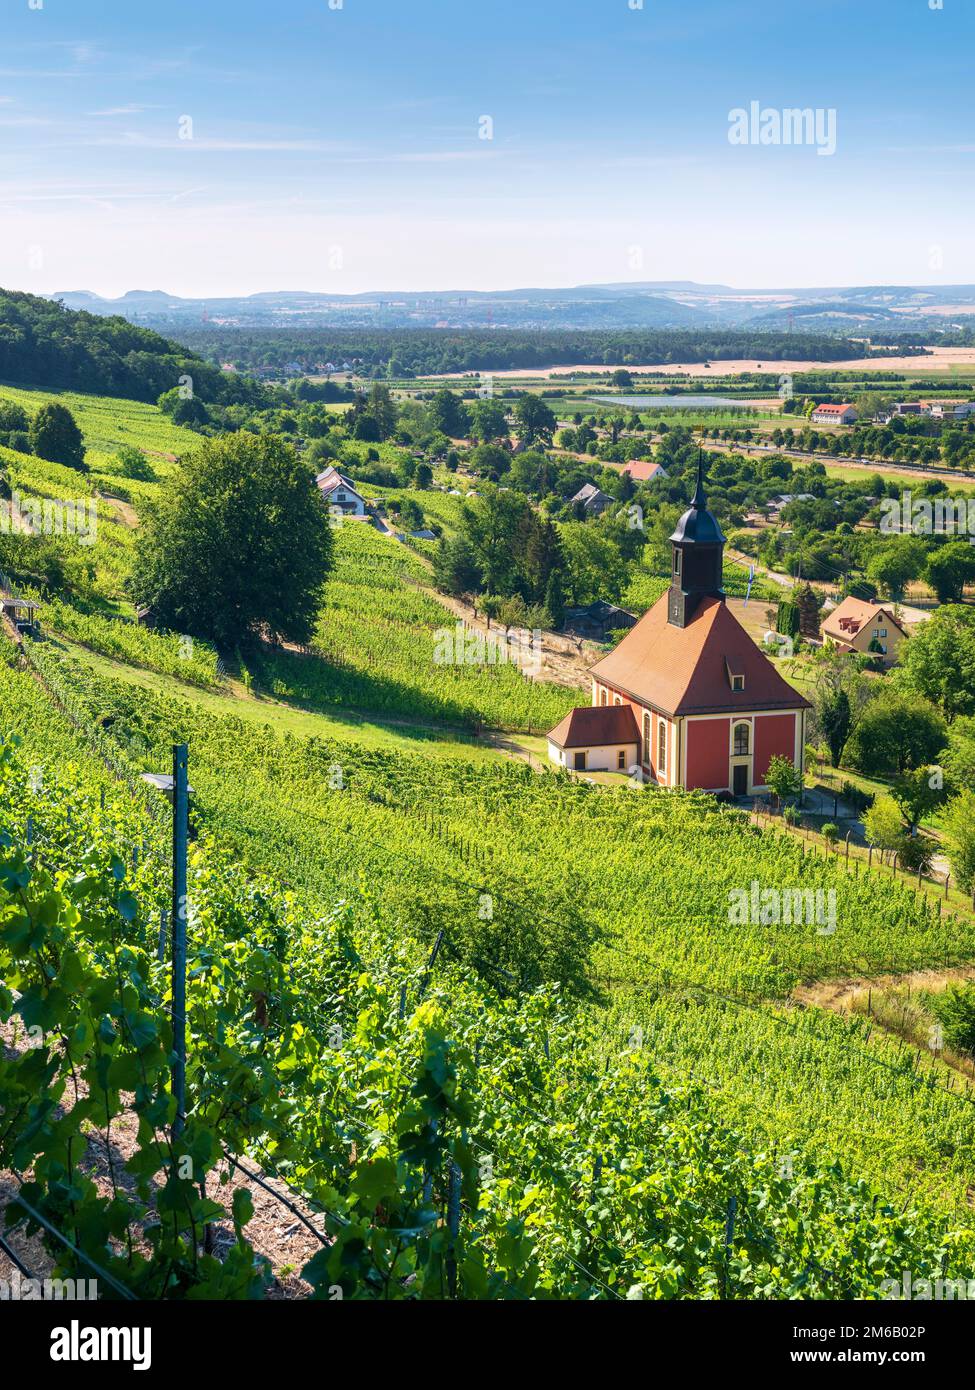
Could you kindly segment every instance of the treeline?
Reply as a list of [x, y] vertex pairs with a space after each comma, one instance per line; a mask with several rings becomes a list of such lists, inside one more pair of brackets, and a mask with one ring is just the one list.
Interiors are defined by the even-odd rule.
[[74, 390], [151, 402], [179, 384], [181, 376], [191, 378], [194, 395], [214, 401], [260, 399], [262, 389], [256, 382], [230, 377], [180, 345], [118, 316], [108, 317], [66, 309], [61, 303], [21, 292], [0, 290], [0, 379], [12, 383], [56, 389]]
[[863, 357], [864, 344], [827, 335], [774, 333], [739, 330], [594, 330], [590, 331], [440, 330], [231, 329], [212, 327], [181, 332], [182, 342], [213, 364], [231, 360], [240, 370], [299, 368], [312, 373], [330, 363], [338, 369], [350, 362], [367, 375], [398, 379], [444, 373], [545, 368], [581, 364], [603, 365], [609, 367], [677, 364], [716, 359], [752, 358], [772, 361], [798, 358], [827, 362]]

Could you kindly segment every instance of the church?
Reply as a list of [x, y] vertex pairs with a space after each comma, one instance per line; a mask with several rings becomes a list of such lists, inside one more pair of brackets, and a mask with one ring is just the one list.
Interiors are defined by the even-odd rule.
[[803, 769], [807, 701], [784, 680], [727, 607], [722, 586], [725, 538], [705, 496], [702, 452], [694, 498], [671, 538], [672, 566], [670, 588], [609, 654], [591, 668], [592, 705], [572, 710], [547, 736], [550, 760], [572, 771], [622, 771], [669, 788], [700, 789], [743, 797], [764, 792], [770, 759], [779, 754]]

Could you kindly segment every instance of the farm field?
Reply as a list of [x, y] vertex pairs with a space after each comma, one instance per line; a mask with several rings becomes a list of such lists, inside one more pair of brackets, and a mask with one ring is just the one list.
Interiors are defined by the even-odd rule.
[[[866, 373], [879, 371], [949, 373], [965, 377], [975, 376], [975, 347], [942, 347], [931, 349], [922, 356], [907, 356], [882, 358], [842, 359], [833, 363], [798, 359], [764, 362], [754, 359], [720, 360], [682, 364], [662, 364], [626, 367], [633, 376], [656, 374], [714, 379], [741, 374], [776, 371], [787, 373], [806, 372], [851, 371], [862, 370]], [[577, 364], [527, 371], [523, 369], [503, 369], [484, 374], [501, 380], [535, 382], [589, 374], [607, 375], [614, 369], [603, 364]], [[463, 381], [464, 377], [442, 378], [436, 380], [450, 379]]]

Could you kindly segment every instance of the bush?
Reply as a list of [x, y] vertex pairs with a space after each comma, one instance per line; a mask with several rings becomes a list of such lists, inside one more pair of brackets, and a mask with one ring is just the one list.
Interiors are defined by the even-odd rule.
[[942, 1026], [945, 1040], [953, 1049], [971, 1054], [975, 1053], [975, 988], [970, 984], [949, 985], [944, 992], [930, 997], [929, 1006], [931, 1011]]
[[825, 822], [821, 829], [821, 834], [830, 847], [834, 847], [839, 837], [839, 827], [833, 822]]
[[937, 842], [930, 836], [919, 834], [915, 836], [905, 835], [898, 849], [898, 863], [906, 871], [915, 873], [928, 871], [938, 847]]

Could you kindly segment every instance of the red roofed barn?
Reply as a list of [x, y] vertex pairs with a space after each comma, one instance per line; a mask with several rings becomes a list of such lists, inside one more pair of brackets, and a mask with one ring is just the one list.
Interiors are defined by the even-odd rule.
[[663, 786], [724, 791], [743, 797], [765, 789], [769, 759], [780, 754], [802, 769], [807, 701], [783, 679], [726, 606], [722, 583], [724, 537], [704, 495], [703, 454], [694, 500], [672, 536], [673, 562], [671, 587], [610, 654], [592, 667], [592, 707], [573, 710], [548, 736], [550, 759], [573, 770], [641, 770], [643, 776]]

